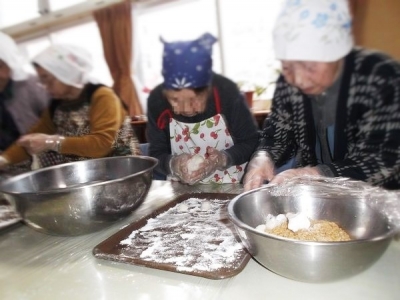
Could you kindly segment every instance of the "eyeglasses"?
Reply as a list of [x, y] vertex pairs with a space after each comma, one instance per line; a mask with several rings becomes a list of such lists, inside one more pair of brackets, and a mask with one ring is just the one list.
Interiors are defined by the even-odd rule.
[[56, 78], [54, 76], [48, 75], [42, 75], [40, 76], [39, 77], [40, 83], [45, 87], [50, 87], [56, 82]]
[[315, 62], [282, 62], [282, 74], [286, 74], [291, 73], [298, 71], [300, 71], [308, 73], [313, 73], [317, 70], [316, 69], [317, 66]]

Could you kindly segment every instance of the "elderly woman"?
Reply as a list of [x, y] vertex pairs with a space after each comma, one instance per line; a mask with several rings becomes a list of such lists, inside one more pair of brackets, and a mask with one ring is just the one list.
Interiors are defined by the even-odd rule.
[[[149, 150], [150, 155], [160, 160], [156, 171], [164, 175], [188, 184], [217, 182], [222, 183], [240, 182], [244, 168], [257, 144], [258, 134], [254, 119], [235, 83], [228, 79], [212, 72], [212, 46], [216, 40], [211, 34], [205, 34], [193, 41], [185, 41], [168, 43], [164, 41], [163, 70], [164, 83], [155, 88], [151, 93], [148, 100], [148, 130], [147, 134], [150, 145]], [[192, 157], [201, 157], [196, 164]]]
[[0, 157], [0, 167], [24, 161], [32, 155], [39, 158], [39, 166], [43, 167], [72, 161], [111, 156], [130, 155], [139, 153], [137, 140], [130, 125], [130, 120], [121, 101], [111, 89], [102, 85], [89, 83], [88, 75], [92, 68], [91, 57], [87, 52], [78, 47], [67, 45], [55, 45], [48, 48], [33, 59], [33, 63], [41, 81], [53, 99], [48, 109], [27, 135], [22, 136], [17, 142], [4, 151]]
[[27, 74], [23, 69], [24, 61], [20, 52], [14, 41], [6, 34], [0, 32], [0, 153], [3, 151], [22, 135], [26, 133], [31, 126], [38, 121], [43, 111], [47, 108], [50, 99], [44, 88], [40, 85], [37, 77]]
[[318, 0], [287, 1], [274, 29], [274, 44], [276, 56], [282, 63], [282, 75], [278, 81], [272, 105], [272, 112], [264, 130], [257, 149], [252, 158], [244, 181], [246, 190], [258, 187], [265, 181], [279, 183], [288, 178], [307, 175], [319, 175], [331, 177], [342, 176], [364, 181], [374, 185], [392, 189], [400, 188], [400, 64], [386, 55], [378, 52], [354, 47], [351, 32], [351, 20], [347, 1], [343, 0], [322, 1]]

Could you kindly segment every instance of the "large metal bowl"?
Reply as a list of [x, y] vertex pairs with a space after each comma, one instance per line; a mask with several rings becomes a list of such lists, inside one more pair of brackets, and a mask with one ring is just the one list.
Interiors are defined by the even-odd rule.
[[[258, 262], [266, 268], [280, 275], [294, 280], [306, 282], [325, 282], [338, 280], [355, 275], [365, 270], [380, 258], [387, 248], [395, 231], [386, 216], [365, 201], [361, 194], [358, 198], [352, 193], [335, 193], [335, 187], [333, 186], [330, 194], [326, 187], [322, 193], [317, 187], [304, 184], [290, 186], [290, 195], [281, 195], [276, 192], [277, 187], [263, 187], [237, 196], [228, 204], [228, 213], [244, 245]], [[352, 240], [344, 242], [309, 242], [285, 238], [265, 233], [255, 230], [256, 225], [265, 224], [267, 214], [276, 215], [290, 212], [294, 213], [301, 212], [305, 213], [311, 218], [317, 220], [327, 220], [335, 222], [351, 236]]]
[[72, 236], [90, 233], [99, 230], [128, 215], [142, 203], [148, 192], [151, 185], [153, 169], [158, 163], [158, 159], [142, 156], [126, 156], [95, 159], [64, 164], [30, 172], [7, 179], [0, 184], [0, 190], [8, 201], [14, 204], [16, 209], [27, 224], [35, 229], [44, 233], [67, 236]]

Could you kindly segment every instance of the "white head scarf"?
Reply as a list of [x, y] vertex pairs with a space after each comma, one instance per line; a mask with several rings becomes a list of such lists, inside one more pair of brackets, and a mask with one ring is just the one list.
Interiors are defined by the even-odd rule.
[[18, 47], [12, 38], [0, 31], [0, 60], [7, 64], [7, 65], [11, 70], [11, 79], [15, 81], [22, 81], [28, 78], [28, 74], [24, 71], [23, 66], [27, 63], [24, 59]]
[[65, 84], [79, 88], [83, 87], [88, 82], [89, 74], [92, 69], [92, 59], [90, 53], [79, 47], [71, 45], [57, 44], [49, 47], [34, 58], [32, 62], [37, 64], [52, 74], [60, 81]]
[[348, 1], [346, 0], [287, 0], [283, 7], [282, 11], [276, 22], [273, 34], [274, 40], [274, 47], [276, 58], [282, 60], [329, 62], [337, 61], [347, 55], [351, 50], [353, 46], [353, 39], [351, 31], [352, 24]]

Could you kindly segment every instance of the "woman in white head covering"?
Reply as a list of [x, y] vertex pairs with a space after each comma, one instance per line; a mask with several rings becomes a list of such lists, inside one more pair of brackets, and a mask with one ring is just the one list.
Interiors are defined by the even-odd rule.
[[386, 55], [375, 51], [370, 51], [353, 46], [349, 8], [347, 0], [287, 0], [278, 19], [273, 33], [275, 54], [282, 64], [282, 75], [278, 81], [272, 105], [272, 111], [259, 143], [258, 149], [254, 154], [244, 181], [246, 190], [258, 187], [265, 181], [279, 183], [287, 179], [300, 176], [342, 176], [365, 181], [371, 184], [393, 189], [400, 188], [400, 64]]
[[32, 155], [39, 157], [39, 165], [43, 167], [73, 161], [100, 157], [139, 154], [139, 146], [135, 135], [130, 124], [130, 119], [121, 101], [111, 89], [99, 84], [89, 83], [88, 76], [92, 68], [92, 62], [90, 54], [83, 49], [75, 46], [59, 44], [51, 46], [38, 55], [33, 60], [33, 64], [42, 83], [52, 97], [51, 105], [36, 125], [30, 130], [29, 134], [22, 137], [2, 154], [3, 160], [3, 168], [8, 164], [14, 164], [26, 160]]
[[44, 109], [48, 106], [49, 98], [46, 92], [38, 83], [37, 77], [27, 74], [23, 69], [25, 62], [16, 44], [10, 36], [0, 32], [0, 152], [4, 150], [16, 140], [21, 134], [25, 134], [28, 130], [39, 118]]

